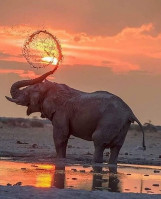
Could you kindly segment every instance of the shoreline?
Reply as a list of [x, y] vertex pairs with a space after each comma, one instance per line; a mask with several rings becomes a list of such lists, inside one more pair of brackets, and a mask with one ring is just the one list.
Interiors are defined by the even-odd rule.
[[44, 189], [35, 188], [27, 186], [26, 187], [16, 186], [12, 186], [8, 187], [4, 186], [0, 186], [1, 199], [11, 199], [9, 198], [16, 199], [21, 197], [25, 197], [25, 199], [31, 199], [29, 198], [40, 199], [48, 198], [61, 199], [65, 199], [63, 198], [70, 199], [76, 199], [74, 198], [81, 199], [85, 199], [87, 198], [92, 199], [96, 199], [100, 198], [105, 199], [112, 199], [110, 198], [117, 199], [159, 199], [160, 195], [156, 194], [132, 193], [117, 193], [105, 191], [95, 191], [75, 190], [67, 189], [47, 188], [49, 189], [42, 188]]

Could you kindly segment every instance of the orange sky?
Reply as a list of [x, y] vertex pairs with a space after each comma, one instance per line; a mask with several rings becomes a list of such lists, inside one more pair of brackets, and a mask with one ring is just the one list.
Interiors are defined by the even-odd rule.
[[41, 0], [37, 1], [27, 0], [6, 0], [0, 2], [0, 88], [1, 92], [0, 105], [1, 110], [0, 116], [25, 117], [25, 109], [10, 103], [5, 100], [4, 95], [9, 95], [9, 88], [14, 81], [26, 78], [33, 78], [36, 74], [37, 76], [50, 69], [33, 70], [26, 62], [22, 55], [22, 49], [25, 39], [33, 32], [41, 29], [45, 29], [57, 36], [62, 45], [64, 58], [63, 63], [57, 72], [54, 77], [54, 81], [65, 83], [72, 87], [86, 91], [103, 90], [109, 91], [118, 95], [127, 102], [141, 121], [145, 123], [148, 119], [157, 124], [161, 124], [161, 32], [161, 0], [154, 2], [154, 0], [134, 0], [108, 0], [70, 0], [66, 1], [62, 0]]

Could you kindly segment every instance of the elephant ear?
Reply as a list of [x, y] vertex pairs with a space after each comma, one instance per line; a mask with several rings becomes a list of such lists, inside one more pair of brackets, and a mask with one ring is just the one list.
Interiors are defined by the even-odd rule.
[[30, 94], [30, 105], [35, 106], [39, 105], [40, 101], [41, 94], [38, 92], [32, 92], [34, 93]]
[[33, 113], [36, 112], [41, 112], [40, 97], [40, 93], [38, 92], [32, 92], [32, 94], [30, 94], [30, 99], [27, 110], [27, 114], [28, 116]]
[[54, 102], [54, 99], [52, 98], [47, 98], [49, 99], [45, 99], [42, 105], [42, 113], [41, 113], [43, 117], [45, 117], [49, 119], [50, 120], [52, 120], [54, 115], [56, 111], [56, 106]]
[[44, 82], [40, 83], [39, 83], [33, 86], [32, 87], [30, 90], [30, 101], [31, 105], [35, 105], [39, 104], [40, 106], [40, 104], [44, 98], [45, 95], [49, 88], [49, 85], [46, 83], [42, 83]]

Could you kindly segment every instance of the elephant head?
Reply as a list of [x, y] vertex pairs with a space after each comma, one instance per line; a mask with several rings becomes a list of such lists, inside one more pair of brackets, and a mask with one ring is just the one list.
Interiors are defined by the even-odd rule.
[[[55, 70], [51, 70], [53, 71], [48, 72], [37, 78], [29, 80], [24, 80], [16, 82], [12, 85], [10, 91], [12, 98], [6, 96], [7, 100], [8, 100], [15, 103], [19, 105], [26, 106], [28, 107], [27, 111], [27, 115], [29, 115], [34, 112], [41, 112], [40, 108], [40, 101], [43, 97], [49, 86], [47, 79], [45, 83], [43, 83], [41, 82], [49, 76], [49, 75], [53, 74]], [[24, 89], [19, 89], [22, 88]], [[26, 88], [23, 88], [24, 87]]]

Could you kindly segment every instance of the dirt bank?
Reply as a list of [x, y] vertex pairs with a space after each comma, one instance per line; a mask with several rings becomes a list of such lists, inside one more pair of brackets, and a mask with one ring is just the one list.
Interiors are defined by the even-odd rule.
[[117, 199], [159, 199], [160, 197], [160, 195], [153, 195], [141, 194], [125, 193], [127, 194], [121, 193], [114, 193], [97, 191], [93, 191], [91, 192], [82, 190], [78, 190], [62, 189], [64, 190], [53, 188], [45, 189], [41, 189], [30, 187], [19, 187], [21, 186], [8, 187], [0, 186], [0, 198], [3, 199], [22, 199], [20, 198], [27, 199], [32, 199], [30, 198], [39, 199], [49, 198], [60, 199], [86, 199], [99, 199], [97, 198], [106, 199], [112, 199], [110, 198]]

